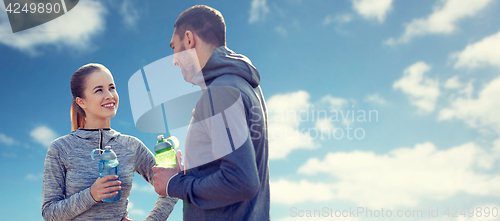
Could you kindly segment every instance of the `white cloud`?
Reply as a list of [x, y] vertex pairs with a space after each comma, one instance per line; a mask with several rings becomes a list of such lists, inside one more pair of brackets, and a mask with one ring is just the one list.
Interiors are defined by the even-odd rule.
[[279, 34], [283, 36], [287, 36], [288, 32], [287, 29], [281, 26], [276, 26], [274, 30]]
[[384, 43], [391, 45], [402, 43], [407, 43], [414, 37], [432, 34], [450, 34], [457, 30], [456, 23], [459, 21], [467, 17], [473, 17], [489, 4], [492, 0], [476, 0], [472, 1], [468, 0], [439, 0], [437, 5], [434, 6], [433, 13], [424, 18], [413, 19], [409, 24], [405, 25], [405, 31], [398, 39], [390, 38]]
[[463, 97], [456, 97], [451, 102], [450, 107], [442, 109], [439, 114], [438, 120], [449, 120], [454, 118], [463, 120], [470, 126], [474, 128], [491, 128], [500, 134], [500, 116], [499, 112], [500, 108], [500, 76], [487, 84], [485, 86], [478, 94], [477, 99], [470, 96], [472, 90], [472, 86], [470, 83], [470, 89], [464, 93], [470, 93]]
[[326, 25], [325, 26], [330, 24], [336, 21], [335, 17], [334, 17], [331, 15], [326, 15], [328, 16], [324, 16], [326, 17], [324, 18], [322, 23], [324, 24], [322, 25]]
[[328, 118], [324, 118], [316, 121], [315, 126], [321, 133], [326, 134], [331, 133], [335, 128], [332, 122]]
[[131, 1], [132, 0], [124, 0], [121, 4], [120, 6], [119, 13], [122, 15], [124, 23], [130, 27], [134, 27], [140, 16], [138, 10], [135, 8], [138, 6], [134, 6]]
[[28, 173], [25, 177], [25, 179], [31, 181], [35, 181], [42, 180], [43, 178], [43, 174], [39, 173], [41, 174], [34, 174]]
[[[500, 147], [486, 150], [471, 142], [444, 150], [437, 149], [433, 143], [426, 142], [411, 148], [400, 148], [392, 150], [385, 154], [378, 154], [367, 151], [359, 151], [328, 153], [323, 159], [311, 158], [298, 169], [298, 174], [305, 177], [300, 181], [288, 181], [283, 179], [272, 183], [272, 202], [286, 205], [313, 202], [351, 201], [360, 206], [389, 209], [399, 207], [415, 207], [427, 200], [443, 200], [448, 199], [460, 193], [476, 196], [500, 196], [500, 175], [494, 172], [494, 167], [500, 158]], [[333, 182], [312, 182], [310, 176], [321, 176], [322, 180], [329, 177], [339, 181]]]
[[329, 108], [332, 110], [339, 110], [344, 106], [348, 104], [348, 102], [346, 99], [335, 97], [330, 96], [332, 95], [327, 95], [321, 98], [322, 103], [323, 102], [325, 102], [329, 104]]
[[132, 187], [132, 191], [136, 192], [139, 191], [137, 192], [152, 193], [156, 193], [153, 186], [151, 185], [143, 185], [135, 183], [133, 183]]
[[493, 146], [492, 151], [496, 154], [495, 157], [500, 158], [500, 139], [498, 139], [493, 142]]
[[332, 23], [342, 24], [347, 23], [349, 23], [353, 18], [351, 14], [343, 14], [335, 16], [329, 15], [325, 16], [325, 17], [323, 20], [322, 24], [326, 26]]
[[478, 42], [468, 45], [462, 52], [455, 53], [449, 56], [457, 60], [453, 68], [467, 67], [468, 68], [475, 68], [482, 67], [488, 65], [500, 67], [500, 32], [496, 33], [496, 34], [486, 37]]
[[15, 153], [2, 153], [2, 157], [7, 158], [17, 158], [17, 154]]
[[469, 98], [473, 97], [472, 96], [472, 92], [474, 92], [474, 85], [471, 84], [475, 81], [474, 80], [470, 80], [472, 81], [468, 81], [470, 82], [466, 84], [468, 85], [464, 87], [457, 93], [462, 94], [466, 97]]
[[139, 215], [143, 216], [148, 214], [143, 210], [139, 209], [134, 209], [134, 204], [129, 200], [127, 208], [129, 214], [134, 215]]
[[366, 102], [367, 102], [379, 105], [386, 105], [388, 102], [382, 97], [381, 97], [379, 93], [373, 93], [375, 94], [370, 94], [365, 97], [364, 100]]
[[15, 144], [17, 142], [14, 139], [2, 133], [0, 133], [0, 143], [2, 143], [10, 146], [11, 145]]
[[301, 26], [300, 22], [296, 19], [294, 19], [291, 24], [291, 27], [295, 28], [296, 30], [300, 30], [301, 28]]
[[431, 67], [423, 62], [417, 62], [404, 70], [404, 74], [402, 78], [393, 83], [393, 89], [399, 89], [409, 96], [410, 101], [412, 105], [418, 107], [421, 112], [432, 112], [435, 108], [435, 104], [437, 99], [440, 94], [438, 80], [431, 79], [425, 76], [425, 73], [429, 71]]
[[[452, 102], [457, 99], [458, 96], [465, 98], [471, 99], [474, 91], [474, 87], [473, 83], [476, 79], [469, 80], [469, 82], [462, 82], [459, 76], [457, 75], [456, 75], [451, 77], [447, 80], [446, 81], [443, 86], [446, 90], [444, 91], [449, 93], [448, 102]], [[441, 113], [444, 113], [442, 108]]]
[[270, 185], [272, 191], [271, 198], [272, 202], [275, 203], [287, 205], [292, 205], [297, 204], [302, 202], [306, 199], [310, 202], [323, 202], [332, 200], [336, 196], [333, 192], [333, 188], [331, 185], [324, 183], [314, 183], [306, 180], [302, 180], [298, 182], [282, 179], [275, 182], [271, 182]]
[[[49, 45], [57, 47], [65, 47], [82, 51], [88, 49], [91, 45], [92, 38], [104, 30], [106, 9], [100, 1], [92, 0], [80, 1], [79, 4], [66, 14], [46, 23], [33, 28], [12, 34], [3, 34], [0, 39], [0, 43], [17, 49], [31, 55], [39, 54], [39, 47]], [[7, 33], [12, 32], [6, 13], [0, 13], [0, 32]], [[4, 5], [0, 4], [0, 9], [4, 9]]]
[[40, 126], [38, 127], [37, 127], [30, 132], [30, 136], [35, 139], [35, 140], [41, 144], [46, 147], [48, 147], [52, 141], [58, 137], [57, 133], [55, 132], [51, 129], [45, 126]]
[[264, 19], [266, 15], [269, 11], [269, 9], [267, 5], [266, 0], [252, 0], [251, 4], [250, 15], [248, 22], [251, 23], [252, 23], [264, 20]]
[[391, 11], [392, 7], [392, 0], [352, 0], [353, 6], [357, 13], [364, 17], [366, 19], [375, 19], [379, 22], [382, 23], [385, 19], [387, 15], [388, 12]]
[[292, 151], [298, 149], [312, 149], [318, 147], [313, 140], [309, 133], [302, 132], [297, 128], [301, 122], [308, 121], [311, 119], [303, 119], [303, 113], [309, 113], [309, 109], [312, 105], [309, 101], [309, 94], [305, 90], [292, 93], [275, 95], [268, 99], [267, 103], [268, 113], [268, 126], [269, 146], [271, 147], [269, 150], [269, 159], [283, 159]]
[[457, 77], [456, 75], [448, 79], [445, 83], [444, 87], [447, 89], [457, 89], [462, 87], [463, 85], [460, 81], [458, 75]]

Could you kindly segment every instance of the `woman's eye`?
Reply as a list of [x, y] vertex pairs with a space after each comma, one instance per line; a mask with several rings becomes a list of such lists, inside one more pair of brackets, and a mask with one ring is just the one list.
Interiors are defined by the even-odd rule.
[[115, 90], [115, 87], [113, 85], [111, 88], [110, 86], [110, 90]]
[[94, 92], [96, 93], [102, 91], [102, 89], [99, 89]]

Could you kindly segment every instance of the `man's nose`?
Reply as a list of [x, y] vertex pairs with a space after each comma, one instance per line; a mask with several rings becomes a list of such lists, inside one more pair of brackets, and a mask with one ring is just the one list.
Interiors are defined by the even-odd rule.
[[174, 54], [173, 65], [175, 66], [179, 66], [178, 60], [177, 59], [175, 55]]

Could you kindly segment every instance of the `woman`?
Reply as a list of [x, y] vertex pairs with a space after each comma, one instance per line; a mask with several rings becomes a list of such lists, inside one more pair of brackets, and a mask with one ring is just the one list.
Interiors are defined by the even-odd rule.
[[[71, 115], [72, 129], [71, 133], [55, 140], [49, 146], [44, 164], [42, 216], [46, 220], [129, 220], [127, 216], [127, 208], [134, 172], [141, 174], [148, 183], [153, 183], [153, 173], [151, 169], [155, 164], [154, 157], [150, 150], [137, 138], [122, 134], [110, 128], [110, 118], [115, 116], [119, 101], [112, 75], [107, 68], [99, 64], [88, 64], [77, 70], [71, 78], [71, 90], [73, 97], [71, 108]], [[104, 149], [105, 146], [111, 146], [120, 164], [119, 169], [119, 181], [106, 181], [116, 179], [118, 176], [111, 175], [99, 178], [98, 162], [92, 160], [90, 155], [92, 150], [97, 148]], [[159, 196], [154, 208], [146, 220], [166, 220], [178, 199]], [[114, 202], [101, 202], [102, 199], [116, 195], [121, 188], [121, 200]]]

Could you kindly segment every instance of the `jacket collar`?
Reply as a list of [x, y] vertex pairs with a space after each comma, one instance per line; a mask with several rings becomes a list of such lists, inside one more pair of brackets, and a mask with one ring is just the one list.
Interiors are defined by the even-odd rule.
[[102, 143], [106, 143], [120, 135], [120, 133], [112, 129], [100, 129], [92, 130], [78, 129], [73, 131], [69, 134], [71, 134], [78, 137], [82, 139], [89, 140], [100, 139], [102, 134]]

